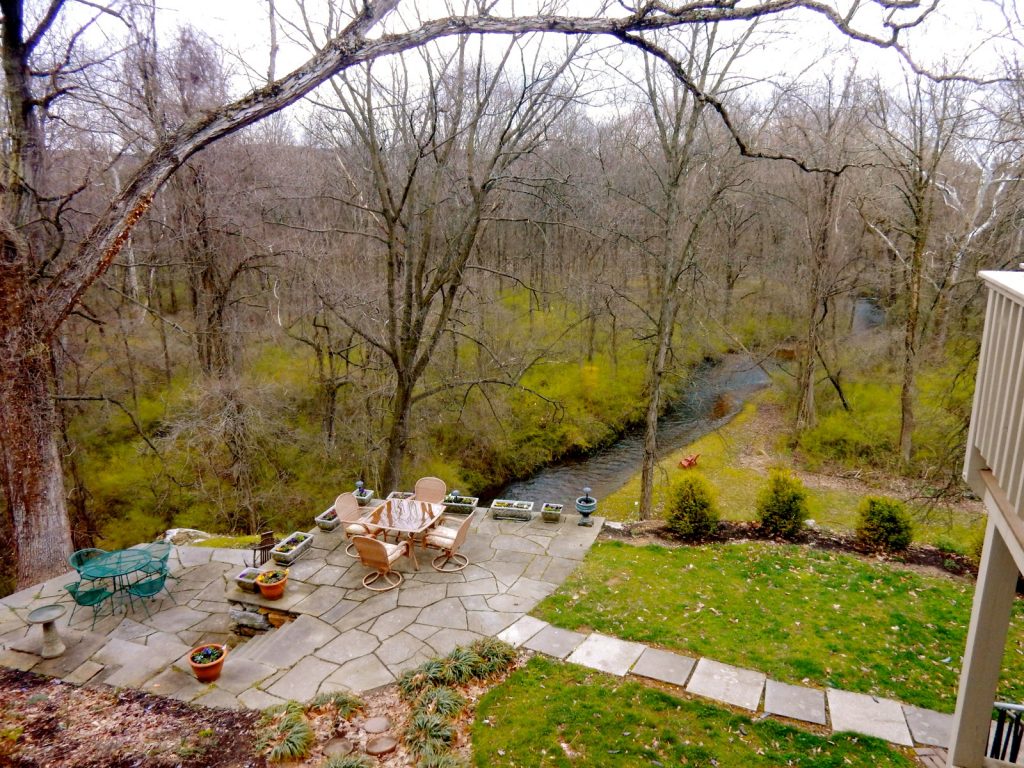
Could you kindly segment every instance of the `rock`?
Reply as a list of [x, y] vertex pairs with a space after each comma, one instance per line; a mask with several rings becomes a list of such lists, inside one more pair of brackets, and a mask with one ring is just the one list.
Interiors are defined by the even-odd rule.
[[354, 749], [354, 745], [346, 738], [336, 737], [331, 739], [325, 744], [323, 750], [326, 757], [342, 757], [351, 753]]
[[394, 737], [388, 736], [380, 736], [372, 739], [368, 742], [365, 748], [365, 752], [369, 755], [374, 756], [381, 756], [394, 751], [398, 747], [398, 742]]
[[187, 545], [194, 542], [206, 540], [212, 538], [212, 534], [195, 529], [182, 528], [168, 529], [164, 535], [163, 540], [175, 545]]
[[386, 717], [375, 717], [367, 720], [363, 723], [362, 727], [365, 732], [373, 734], [384, 733], [391, 727], [391, 721]]
[[232, 608], [229, 612], [229, 618], [233, 624], [240, 628], [248, 628], [263, 631], [271, 629], [271, 625], [266, 615], [256, 612]]

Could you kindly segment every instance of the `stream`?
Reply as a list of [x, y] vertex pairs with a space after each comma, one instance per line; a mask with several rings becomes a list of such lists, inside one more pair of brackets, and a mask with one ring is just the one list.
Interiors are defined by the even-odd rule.
[[[722, 362], [702, 366], [694, 372], [685, 392], [658, 421], [658, 452], [663, 456], [719, 428], [735, 416], [749, 397], [769, 383], [769, 376], [748, 355], [729, 355]], [[496, 498], [533, 500], [538, 508], [544, 502], [563, 503], [569, 511], [585, 485], [589, 487], [598, 500], [619, 489], [641, 468], [644, 430], [640, 427], [628, 432], [615, 443], [584, 458], [549, 466], [527, 479], [511, 483], [500, 491]]]

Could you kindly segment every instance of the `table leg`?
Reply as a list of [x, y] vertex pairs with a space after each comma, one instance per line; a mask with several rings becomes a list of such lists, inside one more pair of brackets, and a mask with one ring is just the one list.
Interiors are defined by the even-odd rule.
[[415, 540], [414, 536], [410, 536], [409, 540], [407, 541], [407, 545], [409, 556], [413, 563], [415, 571], [419, 571], [418, 562], [415, 553]]

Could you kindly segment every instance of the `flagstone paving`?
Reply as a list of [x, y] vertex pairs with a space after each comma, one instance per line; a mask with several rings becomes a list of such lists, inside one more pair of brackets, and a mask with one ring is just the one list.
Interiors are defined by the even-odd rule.
[[[777, 682], [757, 671], [691, 657], [600, 634], [572, 632], [527, 615], [537, 603], [559, 586], [588, 551], [602, 526], [578, 527], [572, 515], [559, 524], [490, 520], [479, 510], [463, 549], [473, 563], [460, 573], [435, 573], [421, 552], [419, 572], [404, 558], [398, 567], [407, 577], [401, 588], [380, 594], [362, 588], [361, 580], [367, 569], [346, 555], [343, 534], [315, 532], [314, 544], [304, 558], [292, 566], [285, 598], [271, 603], [237, 589], [232, 578], [244, 564], [245, 551], [176, 546], [169, 563], [177, 581], [169, 583], [177, 602], [164, 597], [149, 604], [151, 614], [119, 604], [115, 613], [102, 615], [91, 630], [91, 610], [80, 607], [69, 627], [70, 611], [57, 622], [68, 649], [61, 657], [44, 661], [38, 656], [40, 629], [31, 630], [24, 617], [36, 606], [69, 601], [62, 585], [78, 580], [74, 571], [0, 600], [0, 665], [57, 676], [74, 683], [105, 682], [211, 706], [261, 709], [290, 699], [309, 700], [319, 693], [343, 690], [361, 692], [394, 682], [403, 671], [483, 636], [496, 636], [510, 644], [612, 674], [646, 677], [737, 708], [874, 736], [905, 746], [948, 747], [953, 717], [876, 697], [831, 689], [827, 691]], [[199, 684], [188, 667], [189, 648], [203, 641], [232, 645], [221, 678], [214, 684]], [[244, 603], [297, 614], [296, 620], [244, 641], [231, 631]]]

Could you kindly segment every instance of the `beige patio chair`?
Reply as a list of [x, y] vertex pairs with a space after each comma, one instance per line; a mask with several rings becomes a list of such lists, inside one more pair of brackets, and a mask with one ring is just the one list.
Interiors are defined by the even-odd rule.
[[435, 557], [431, 564], [435, 570], [443, 572], [457, 572], [463, 570], [469, 563], [468, 557], [458, 551], [467, 538], [469, 529], [473, 515], [469, 514], [457, 529], [441, 525], [429, 530], [424, 537], [424, 545], [431, 548], [441, 550], [441, 554]]
[[413, 498], [418, 501], [436, 504], [442, 503], [447, 493], [447, 487], [443, 480], [435, 477], [425, 477], [419, 479], [415, 485]]
[[375, 537], [384, 532], [381, 528], [359, 522], [366, 509], [359, 506], [353, 492], [346, 492], [339, 495], [334, 504], [334, 509], [342, 525], [345, 525], [345, 535], [350, 541], [345, 553], [354, 558], [358, 556], [351, 541], [356, 536], [366, 536]]
[[[393, 564], [402, 556], [410, 553], [410, 541], [402, 541], [394, 545], [367, 536], [355, 535], [352, 541], [358, 553], [358, 557], [363, 565], [375, 571], [366, 575], [362, 581], [364, 587], [373, 591], [382, 592], [398, 587], [404, 580], [404, 575], [392, 569]], [[387, 586], [373, 586], [382, 580]]]

